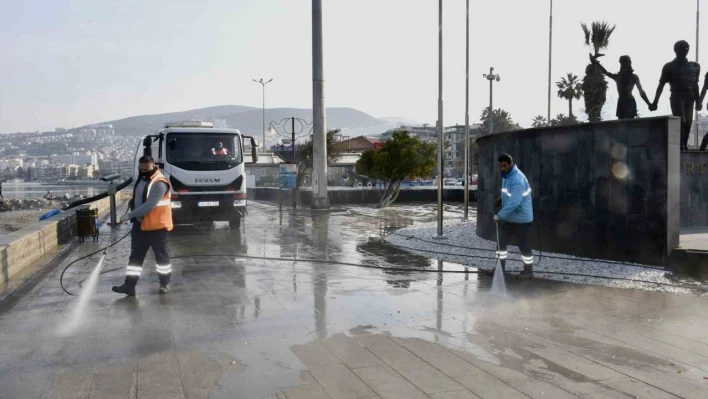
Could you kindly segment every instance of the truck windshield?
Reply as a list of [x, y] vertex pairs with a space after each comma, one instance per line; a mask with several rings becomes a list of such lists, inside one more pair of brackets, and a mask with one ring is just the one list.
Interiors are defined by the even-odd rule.
[[170, 133], [166, 139], [166, 150], [167, 162], [181, 169], [198, 171], [217, 170], [227, 170], [239, 165], [243, 162], [240, 140], [240, 136], [236, 134]]

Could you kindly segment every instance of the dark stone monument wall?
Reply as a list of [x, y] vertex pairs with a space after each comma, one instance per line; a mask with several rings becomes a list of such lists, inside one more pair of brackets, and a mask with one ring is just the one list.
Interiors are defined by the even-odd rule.
[[681, 153], [680, 173], [680, 203], [681, 227], [691, 227], [708, 226], [708, 152], [692, 151], [686, 151]]
[[594, 258], [664, 265], [679, 239], [679, 170], [680, 164], [679, 139], [680, 119], [673, 117], [659, 117], [531, 129], [481, 137], [477, 141], [479, 149], [479, 176], [477, 234], [487, 239], [495, 240], [494, 201], [500, 194], [501, 180], [496, 160], [501, 153], [510, 153], [529, 180], [532, 190], [535, 222], [532, 232], [532, 245], [534, 249]]

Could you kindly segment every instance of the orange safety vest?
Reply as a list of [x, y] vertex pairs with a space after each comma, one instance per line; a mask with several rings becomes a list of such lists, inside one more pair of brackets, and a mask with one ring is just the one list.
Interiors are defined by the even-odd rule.
[[215, 155], [228, 155], [228, 150], [225, 148], [223, 148], [220, 150], [213, 149], [214, 156]]
[[[158, 170], [151, 176], [151, 180], [147, 186], [145, 193], [142, 195], [146, 200], [154, 183], [163, 182], [168, 185], [168, 189], [165, 195], [155, 208], [154, 208], [144, 216], [141, 225], [141, 231], [152, 231], [165, 230], [169, 231], [173, 230], [173, 224], [171, 206], [171, 186], [168, 179]], [[137, 188], [137, 182], [135, 187]]]

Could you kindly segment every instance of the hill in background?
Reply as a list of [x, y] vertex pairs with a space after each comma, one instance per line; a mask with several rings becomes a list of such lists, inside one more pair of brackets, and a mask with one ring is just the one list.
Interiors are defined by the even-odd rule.
[[[150, 115], [144, 115], [109, 121], [99, 122], [113, 125], [116, 134], [141, 136], [152, 133], [163, 127], [166, 122], [196, 120], [217, 122], [225, 121], [227, 127], [239, 129], [243, 134], [252, 135], [258, 138], [262, 137], [262, 110], [258, 108], [232, 105], [224, 105], [178, 112]], [[327, 125], [328, 129], [340, 128], [345, 136], [376, 135], [396, 126], [401, 123], [393, 118], [379, 119], [358, 110], [349, 108], [327, 108]], [[292, 117], [300, 118], [310, 123], [304, 130], [311, 129], [312, 113], [311, 109], [285, 108], [266, 109], [266, 127], [272, 122], [276, 125], [284, 119]], [[279, 135], [286, 137], [284, 133], [290, 131], [290, 124], [281, 124], [276, 129]], [[277, 136], [268, 136], [268, 145], [272, 144], [277, 140]], [[296, 131], [300, 135], [306, 135], [301, 126], [297, 124]]]

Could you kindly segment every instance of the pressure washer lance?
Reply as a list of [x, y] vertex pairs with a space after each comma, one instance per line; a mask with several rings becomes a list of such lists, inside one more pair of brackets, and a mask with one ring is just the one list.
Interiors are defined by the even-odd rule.
[[110, 237], [108, 244], [104, 249], [102, 256], [105, 256], [107, 253], [108, 248], [109, 248], [112, 246], [115, 239], [119, 230], [119, 226], [122, 224], [117, 224], [119, 225], [115, 227], [113, 232]]
[[104, 249], [99, 260], [99, 270], [98, 272], [100, 276], [100, 271], [103, 267], [103, 263], [107, 255], [108, 247], [109, 249], [112, 245], [117, 235], [118, 230], [119, 230], [118, 226], [116, 226], [110, 237], [108, 244]]

